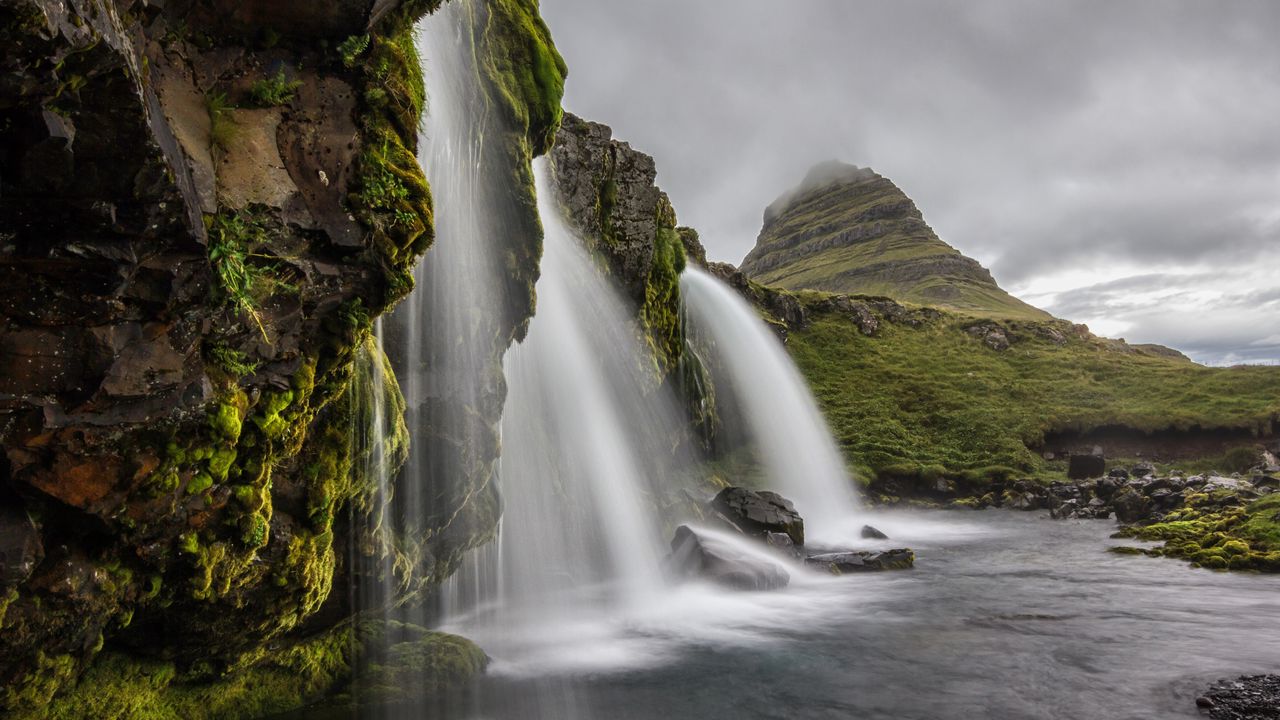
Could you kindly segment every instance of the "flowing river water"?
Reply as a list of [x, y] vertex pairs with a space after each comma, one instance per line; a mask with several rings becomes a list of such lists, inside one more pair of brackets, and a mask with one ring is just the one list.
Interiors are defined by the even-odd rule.
[[467, 698], [453, 698], [439, 716], [460, 719], [567, 719], [625, 720], [861, 718], [876, 719], [1068, 718], [1110, 720], [1198, 717], [1193, 700], [1210, 683], [1222, 677], [1276, 670], [1280, 662], [1280, 577], [1195, 570], [1180, 561], [1109, 554], [1111, 521], [1050, 521], [1041, 514], [993, 510], [871, 514], [867, 518], [894, 538], [881, 546], [912, 546], [918, 554], [915, 570], [834, 578], [808, 577], [794, 570], [792, 586], [780, 592], [728, 594], [692, 586], [677, 587], [646, 613], [548, 629], [540, 653], [521, 653], [532, 662], [512, 662], [496, 650], [490, 673]]

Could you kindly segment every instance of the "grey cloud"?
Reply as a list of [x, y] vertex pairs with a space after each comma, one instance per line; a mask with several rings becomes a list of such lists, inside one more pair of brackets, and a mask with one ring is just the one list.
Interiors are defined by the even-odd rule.
[[817, 162], [834, 158], [874, 168], [904, 187], [943, 239], [988, 265], [1006, 286], [1030, 286], [1064, 268], [1103, 268], [1122, 263], [1161, 272], [1186, 263], [1211, 271], [1254, 264], [1280, 240], [1280, 72], [1280, 3], [1264, 0], [1206, 3], [1195, 0], [1093, 0], [1065, 3], [1054, 0], [799, 0], [783, 3], [772, 0], [542, 0], [543, 12], [570, 67], [566, 105], [586, 117], [613, 125], [618, 136], [654, 155], [682, 222], [698, 227], [712, 257], [736, 262], [753, 246], [764, 208]]

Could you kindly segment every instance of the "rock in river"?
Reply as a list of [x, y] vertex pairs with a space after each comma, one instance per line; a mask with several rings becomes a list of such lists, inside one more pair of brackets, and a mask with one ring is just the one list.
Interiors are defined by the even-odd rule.
[[721, 513], [745, 534], [762, 538], [768, 533], [786, 533], [798, 547], [804, 544], [804, 523], [791, 501], [775, 493], [766, 491], [755, 491], [738, 487], [729, 487], [721, 491], [711, 502], [712, 511]]
[[735, 546], [732, 542], [717, 537], [712, 533], [697, 531], [687, 526], [679, 526], [671, 543], [672, 550], [671, 565], [678, 572], [689, 577], [701, 577], [732, 588], [744, 590], [771, 590], [783, 588], [789, 583], [790, 575], [780, 564], [768, 558]]
[[876, 528], [869, 525], [864, 525], [861, 531], [861, 537], [865, 539], [888, 539], [888, 536]]
[[880, 552], [846, 552], [826, 553], [807, 557], [804, 562], [811, 567], [827, 569], [833, 574], [841, 575], [850, 573], [908, 569], [914, 566], [914, 552], [909, 549], [896, 549]]

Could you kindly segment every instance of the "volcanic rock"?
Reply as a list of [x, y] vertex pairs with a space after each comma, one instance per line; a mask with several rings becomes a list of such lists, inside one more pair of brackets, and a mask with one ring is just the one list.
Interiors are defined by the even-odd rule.
[[711, 509], [724, 515], [745, 534], [763, 538], [766, 533], [783, 533], [789, 536], [796, 545], [804, 545], [804, 523], [792, 502], [775, 493], [767, 491], [755, 491], [738, 487], [729, 487], [721, 491], [711, 502]]

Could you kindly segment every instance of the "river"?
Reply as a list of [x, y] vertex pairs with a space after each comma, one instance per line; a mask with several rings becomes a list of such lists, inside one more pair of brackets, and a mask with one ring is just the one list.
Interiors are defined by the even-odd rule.
[[489, 673], [466, 701], [453, 700], [443, 716], [460, 720], [554, 720], [815, 719], [838, 718], [887, 719], [1060, 718], [1117, 720], [1198, 717], [1193, 699], [1217, 678], [1280, 669], [1280, 577], [1194, 570], [1181, 561], [1110, 554], [1112, 521], [1050, 521], [1041, 514], [994, 511], [875, 512], [865, 518], [891, 535], [890, 546], [911, 546], [918, 552], [915, 570], [824, 579], [793, 570], [793, 585], [782, 592], [729, 594], [695, 586], [675, 589], [668, 600], [629, 617], [583, 618], [578, 624], [545, 627], [521, 637], [477, 638], [495, 660]]

